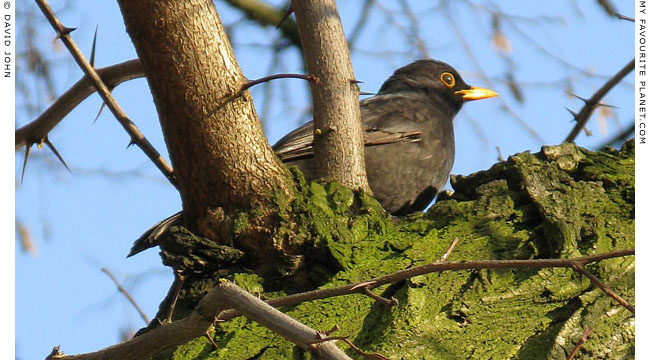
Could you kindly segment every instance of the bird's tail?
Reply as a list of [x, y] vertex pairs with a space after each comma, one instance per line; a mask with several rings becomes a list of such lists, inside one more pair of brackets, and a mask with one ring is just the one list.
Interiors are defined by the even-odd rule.
[[182, 217], [182, 210], [169, 217], [157, 223], [141, 235], [134, 243], [127, 257], [130, 257], [149, 248], [156, 246], [160, 237], [166, 232], [169, 227], [180, 224]]

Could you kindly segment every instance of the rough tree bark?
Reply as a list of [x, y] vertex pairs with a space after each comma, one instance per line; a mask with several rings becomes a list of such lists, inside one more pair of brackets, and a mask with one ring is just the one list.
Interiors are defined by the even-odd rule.
[[[462, 240], [452, 255], [453, 260], [572, 257], [634, 246], [634, 148], [629, 143], [619, 152], [592, 153], [569, 144], [544, 148], [540, 154], [522, 153], [480, 174], [454, 178], [455, 195], [441, 200], [426, 214], [395, 221], [369, 195], [334, 183], [307, 183], [298, 172], [287, 173], [266, 143], [248, 93], [231, 99], [245, 80], [237, 65], [213, 5], [210, 0], [119, 0], [128, 31], [133, 40], [154, 96], [181, 193], [187, 228], [174, 227], [165, 241], [169, 244], [192, 243], [195, 247], [181, 255], [163, 246], [163, 259], [172, 266], [203, 276], [184, 285], [173, 318], [183, 318], [213, 285], [216, 278], [227, 277], [252, 292], [274, 297], [297, 291], [356, 282], [437, 259], [455, 236]], [[584, 358], [634, 358], [634, 317], [571, 270], [496, 270], [453, 272], [423, 276], [379, 289], [384, 297], [395, 296], [400, 304], [392, 308], [373, 303], [371, 298], [353, 295], [304, 303], [289, 310], [290, 315], [316, 329], [328, 330], [338, 324], [357, 346], [394, 358], [563, 358], [588, 325], [601, 337], [588, 341], [582, 349]], [[210, 334], [219, 346], [216, 350], [203, 336], [167, 352], [160, 359], [280, 359], [304, 357], [301, 350], [243, 317], [220, 324]], [[204, 238], [215, 239], [214, 232], [253, 242], [265, 237], [286, 252], [285, 264], [271, 263], [278, 270], [274, 276], [250, 269], [250, 263], [239, 263], [241, 255], [227, 246], [216, 247]], [[312, 43], [303, 40], [304, 49], [318, 54], [308, 72], [334, 85], [329, 95], [315, 98], [315, 116], [326, 116], [319, 127], [321, 140], [344, 131], [326, 122], [330, 119], [316, 103], [341, 100], [338, 95], [356, 93], [351, 68], [334, 77], [319, 72], [331, 54], [319, 39]], [[589, 268], [630, 302], [634, 297], [634, 260], [629, 258], [604, 261]], [[221, 208], [221, 224], [203, 231], [201, 219]], [[328, 168], [347, 169], [357, 180], [343, 180], [354, 188], [365, 188], [358, 180], [365, 177], [343, 164], [328, 164]], [[338, 161], [353, 153], [359, 159], [352, 168], [364, 165], [358, 142], [349, 150], [340, 150]], [[294, 2], [302, 37], [310, 15]], [[339, 109], [334, 112], [351, 112], [358, 122], [358, 103]], [[334, 16], [332, 4], [321, 9], [320, 21]], [[162, 303], [159, 318], [165, 318], [173, 293]], [[251, 220], [254, 215], [269, 221], [262, 223]]]
[[[386, 218], [372, 199], [337, 185], [301, 184], [297, 201], [304, 201], [303, 210], [312, 221], [311, 234], [334, 260], [328, 272], [319, 269], [321, 274], [332, 274], [319, 288], [327, 288], [364, 281], [373, 277], [437, 260], [456, 236], [461, 240], [447, 261], [498, 259], [566, 258], [634, 247], [634, 144], [629, 142], [619, 151], [592, 152], [570, 144], [542, 148], [542, 152], [517, 154], [485, 171], [470, 175], [453, 177], [454, 194], [439, 200], [428, 212], [398, 220]], [[307, 302], [283, 311], [313, 328], [325, 331], [338, 325], [341, 329], [331, 336], [346, 336], [363, 351], [379, 353], [391, 359], [565, 359], [588, 326], [594, 330], [575, 359], [634, 359], [634, 315], [572, 269], [455, 271], [424, 275], [374, 290], [382, 296], [398, 299], [398, 306], [388, 307], [360, 294]], [[218, 325], [211, 334], [219, 347], [214, 350], [206, 338], [200, 338], [166, 353], [161, 359], [295, 359], [305, 355], [302, 350], [253, 322], [241, 317]], [[593, 263], [587, 268], [616, 293], [634, 303], [634, 257], [625, 257]], [[265, 298], [281, 297], [287, 291], [269, 286], [266, 280], [248, 271], [229, 275], [236, 283]], [[351, 357], [359, 356], [344, 343], [339, 344]]]
[[316, 76], [319, 81], [310, 83], [314, 110], [314, 155], [316, 166], [316, 178], [338, 182], [353, 189], [370, 190], [365, 170], [364, 143], [361, 125], [359, 102], [359, 89], [356, 83], [345, 36], [334, 0], [321, 1], [292, 1], [292, 8], [295, 13], [306, 65], [308, 72]]
[[182, 199], [186, 226], [196, 231], [200, 219], [210, 210], [221, 208], [226, 212], [249, 209], [256, 204], [263, 206], [267, 205], [269, 196], [275, 189], [282, 189], [287, 195], [291, 193], [288, 173], [274, 154], [265, 138], [248, 91], [234, 98], [229, 98], [247, 81], [240, 69], [212, 1], [206, 0], [175, 1], [171, 0], [119, 0], [119, 4], [129, 33], [136, 49], [153, 95]]

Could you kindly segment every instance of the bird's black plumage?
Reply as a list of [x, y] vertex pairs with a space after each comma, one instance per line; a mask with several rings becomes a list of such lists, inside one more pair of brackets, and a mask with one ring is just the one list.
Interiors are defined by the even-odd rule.
[[[471, 89], [454, 69], [445, 63], [429, 59], [414, 62], [397, 70], [382, 86], [377, 95], [360, 102], [362, 123], [364, 134], [366, 168], [369, 184], [375, 196], [386, 210], [396, 215], [400, 215], [422, 210], [427, 206], [446, 183], [454, 161], [455, 152], [453, 119], [466, 100], [460, 91]], [[281, 159], [289, 165], [297, 165], [303, 172], [308, 180], [312, 179], [314, 173], [313, 150], [311, 146], [313, 137], [313, 123], [310, 122], [290, 133], [276, 143], [273, 148]], [[448, 76], [446, 84], [441, 77]]]
[[[454, 161], [455, 152], [453, 119], [466, 101], [496, 96], [492, 91], [467, 85], [457, 71], [445, 63], [430, 59], [422, 59], [398, 69], [383, 84], [376, 96], [360, 101], [364, 141], [365, 162], [369, 184], [375, 196], [386, 210], [396, 215], [400, 215], [422, 210], [429, 204], [446, 183]], [[312, 142], [313, 138], [313, 123], [309, 122], [285, 136], [273, 146], [275, 152], [287, 165], [297, 165], [309, 180], [313, 179], [314, 167]], [[181, 213], [177, 214], [157, 224], [136, 240], [129, 256], [155, 245], [159, 236], [169, 227], [180, 219]]]

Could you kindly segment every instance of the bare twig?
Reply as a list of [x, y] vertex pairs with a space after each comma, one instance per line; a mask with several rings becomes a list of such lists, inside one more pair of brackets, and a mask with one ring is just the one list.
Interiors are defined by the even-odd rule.
[[138, 305], [129, 292], [125, 289], [108, 269], [102, 266], [101, 271], [104, 273], [112, 280], [117, 287], [119, 292], [121, 292], [125, 297], [132, 305], [136, 310], [145, 323], [145, 324], [149, 324], [149, 320], [147, 316], [144, 312]]
[[[55, 100], [44, 112], [33, 121], [26, 125], [15, 131], [15, 148], [18, 149], [24, 145], [38, 143], [47, 136], [50, 131], [69, 113], [80, 103], [86, 98], [95, 92], [95, 87], [91, 82], [90, 77], [86, 75]], [[98, 69], [96, 71], [108, 88], [113, 88], [123, 82], [145, 76], [138, 59], [133, 59], [117, 64]]]
[[[399, 271], [356, 284], [345, 285], [333, 288], [316, 290], [292, 295], [277, 299], [269, 300], [268, 304], [275, 307], [286, 306], [293, 306], [304, 302], [357, 293], [364, 287], [371, 289], [387, 284], [398, 282], [416, 276], [436, 272], [467, 270], [494, 269], [531, 269], [554, 268], [573, 268], [574, 264], [584, 265], [589, 263], [608, 259], [634, 255], [635, 249], [620, 250], [594, 255], [576, 258], [564, 259], [542, 259], [520, 260], [493, 260], [446, 262], [437, 262]], [[219, 320], [224, 321], [230, 320], [241, 315], [233, 309], [222, 312], [219, 316]]]
[[454, 239], [445, 252], [439, 259], [438, 261], [440, 262], [444, 262], [449, 256], [455, 247], [458, 243], [460, 238], [456, 237]]
[[594, 275], [585, 268], [583, 264], [576, 263], [572, 267], [581, 274], [586, 276], [592, 283], [600, 288], [604, 292], [609, 296], [631, 312], [635, 315], [635, 308], [625, 300], [615, 293]]
[[567, 360], [572, 360], [580, 349], [585, 343], [587, 339], [588, 335], [589, 337], [593, 330], [589, 327], [587, 327], [582, 335], [574, 347], [571, 353], [567, 356]]
[[397, 298], [396, 300], [393, 296], [389, 299], [381, 296], [374, 293], [367, 287], [363, 287], [363, 293], [371, 298], [375, 300], [375, 301], [387, 306], [396, 306], [398, 303]]
[[500, 163], [501, 162], [505, 161], [502, 155], [501, 150], [499, 146], [496, 146], [497, 155], [497, 159]]
[[167, 318], [167, 322], [170, 323], [172, 322], [173, 315], [177, 301], [180, 295], [181, 290], [185, 280], [185, 276], [179, 271], [175, 271], [175, 277], [174, 286], [175, 286], [173, 298]]
[[356, 42], [363, 29], [367, 24], [369, 19], [370, 19], [369, 15], [375, 1], [373, 0], [365, 0], [362, 6], [361, 14], [359, 16], [357, 22], [350, 33], [348, 37], [348, 47], [353, 49]]
[[143, 151], [154, 163], [173, 185], [175, 185], [175, 181], [172, 168], [144, 136], [118, 105], [107, 86], [103, 82], [95, 70], [88, 62], [72, 39], [69, 34], [73, 29], [67, 28], [63, 26], [50, 7], [46, 0], [36, 0], [39, 7], [54, 29], [57, 33], [57, 35], [68, 49], [75, 60], [94, 85], [102, 99], [107, 105], [118, 121], [124, 128], [131, 138], [131, 142], [139, 146]]
[[188, 341], [204, 335], [213, 323], [215, 316], [221, 311], [228, 307], [216, 292], [217, 287], [200, 301], [188, 317], [171, 323], [165, 323], [127, 341], [92, 353], [64, 356], [57, 352], [56, 360], [89, 360], [110, 359], [135, 360], [148, 358], [169, 348], [183, 344]]
[[576, 124], [567, 137], [563, 142], [573, 142], [581, 130], [582, 130], [603, 97], [617, 84], [628, 74], [634, 69], [635, 61], [633, 58], [629, 63], [625, 65], [622, 69], [611, 78], [597, 91], [589, 99], [585, 100], [585, 104], [578, 114], [575, 116]]
[[264, 1], [256, 0], [225, 0], [231, 5], [239, 9], [246, 14], [248, 18], [257, 22], [261, 25], [265, 25], [276, 26], [281, 29], [283, 37], [296, 47], [301, 48], [300, 40], [297, 29], [296, 22], [292, 19], [285, 19], [284, 17], [287, 10], [276, 8]]
[[229, 97], [231, 99], [239, 96], [245, 91], [251, 87], [259, 84], [268, 82], [277, 79], [293, 78], [306, 80], [308, 81], [312, 81], [317, 84], [320, 84], [320, 80], [316, 76], [312, 75], [294, 74], [276, 74], [267, 76], [257, 79], [248, 81], [247, 83], [243, 84], [237, 92]]
[[[217, 315], [217, 323], [229, 320], [242, 314], [295, 343], [322, 356], [330, 350], [335, 353], [339, 352], [345, 356], [335, 345], [329, 342], [317, 347], [310, 345], [311, 341], [324, 338], [321, 334], [274, 309], [274, 307], [295, 305], [307, 301], [355, 293], [362, 287], [358, 284], [347, 285], [329, 289], [317, 290], [265, 302], [246, 292], [232, 283], [224, 280], [203, 298], [187, 318], [164, 324], [126, 342], [92, 353], [60, 358], [67, 360], [82, 360], [114, 358], [129, 360], [149, 357], [173, 346], [179, 345], [204, 334], [214, 322]], [[634, 255], [633, 248], [577, 258], [565, 259], [501, 260], [455, 262], [437, 262], [397, 272], [364, 282], [362, 286], [373, 288], [427, 273], [451, 270], [502, 269], [537, 269], [553, 267], [572, 268], [601, 260]], [[333, 359], [349, 359], [346, 357], [322, 357]], [[224, 311], [228, 306], [233, 309]]]
[[626, 20], [628, 21], [635, 22], [635, 19], [632, 17], [626, 16], [621, 14], [617, 14], [617, 17], [622, 20]]
[[388, 358], [380, 354], [376, 353], [370, 353], [362, 351], [361, 349], [352, 343], [349, 339], [345, 338], [341, 339], [348, 344], [348, 345], [365, 359], [368, 360], [388, 360]]
[[351, 359], [340, 350], [334, 343], [329, 342], [318, 345], [311, 344], [312, 341], [322, 339], [323, 335], [277, 310], [265, 302], [250, 294], [233, 283], [223, 280], [216, 289], [220, 299], [225, 300], [226, 304], [234, 307], [240, 311], [249, 319], [257, 322], [272, 331], [293, 342], [302, 348], [315, 352], [318, 359]]
[[[450, 10], [447, 7], [445, 15], [450, 26], [463, 47], [467, 55], [479, 72], [480, 76], [487, 85], [494, 88], [492, 82], [482, 69], [480, 64], [473, 51], [467, 42], [462, 32], [454, 21], [449, 13]], [[546, 143], [541, 137], [536, 130], [531, 127], [504, 101], [502, 97], [498, 97], [498, 101], [500, 101], [505, 112], [509, 114], [530, 136], [540, 143]]]
[[409, 20], [409, 38], [415, 42], [415, 47], [418, 51], [418, 57], [430, 57], [428, 50], [424, 41], [420, 36], [421, 32], [419, 28], [419, 20], [411, 10], [409, 5], [406, 0], [400, 0], [399, 3], [402, 10]]
[[633, 121], [629, 126], [621, 131], [617, 134], [605, 141], [595, 148], [599, 150], [603, 150], [606, 146], [611, 146], [617, 143], [622, 142], [628, 139], [633, 137], [634, 132], [635, 128], [635, 124]]

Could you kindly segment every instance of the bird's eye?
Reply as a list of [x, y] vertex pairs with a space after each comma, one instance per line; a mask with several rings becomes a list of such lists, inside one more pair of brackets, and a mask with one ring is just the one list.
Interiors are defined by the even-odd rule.
[[455, 80], [454, 76], [450, 73], [449, 72], [445, 72], [440, 75], [440, 80], [445, 86], [449, 88], [453, 88], [455, 85]]

